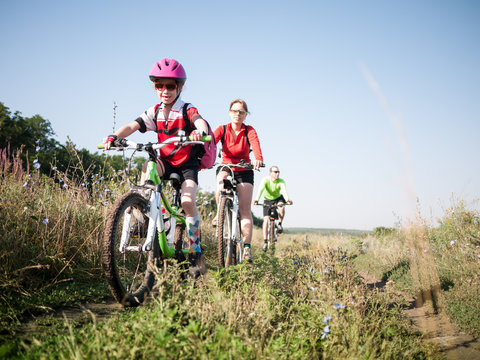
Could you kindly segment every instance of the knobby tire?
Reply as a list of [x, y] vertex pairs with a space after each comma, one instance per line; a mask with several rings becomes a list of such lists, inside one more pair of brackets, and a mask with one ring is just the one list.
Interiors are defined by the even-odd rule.
[[273, 253], [275, 250], [276, 232], [276, 230], [275, 221], [271, 219], [269, 221], [269, 230], [268, 228], [269, 234], [269, 248]]
[[[108, 216], [104, 233], [102, 259], [104, 272], [110, 291], [116, 300], [126, 306], [137, 306], [143, 303], [153, 287], [155, 280], [155, 267], [159, 266], [161, 257], [157, 234], [155, 234], [151, 250], [146, 252], [138, 251], [126, 251], [122, 254], [119, 249], [125, 215], [127, 210], [137, 216], [132, 216], [129, 226], [128, 245], [141, 247], [145, 240], [148, 224], [147, 209], [148, 202], [140, 193], [130, 192], [118, 198]], [[142, 225], [137, 219], [142, 217], [145, 221]]]
[[218, 210], [217, 227], [217, 254], [219, 266], [228, 268], [229, 266], [234, 265], [236, 259], [233, 255], [232, 237], [231, 230], [232, 224], [231, 220], [232, 208], [232, 200], [226, 197], [222, 197]]

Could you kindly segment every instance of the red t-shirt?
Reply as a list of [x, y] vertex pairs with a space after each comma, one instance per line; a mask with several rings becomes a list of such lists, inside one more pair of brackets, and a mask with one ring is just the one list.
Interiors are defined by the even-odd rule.
[[[243, 124], [240, 132], [236, 136], [232, 130], [231, 122], [227, 125], [222, 145], [222, 164], [235, 164], [243, 160], [247, 163], [251, 163], [250, 156], [250, 149], [245, 136], [245, 124]], [[249, 125], [248, 128], [248, 139], [250, 143], [256, 160], [263, 161], [263, 158], [259, 141], [257, 134], [254, 128]], [[222, 139], [224, 131], [224, 126], [222, 125], [217, 128], [214, 133], [216, 143], [219, 143]], [[249, 170], [243, 168], [234, 168], [234, 171], [238, 171]]]

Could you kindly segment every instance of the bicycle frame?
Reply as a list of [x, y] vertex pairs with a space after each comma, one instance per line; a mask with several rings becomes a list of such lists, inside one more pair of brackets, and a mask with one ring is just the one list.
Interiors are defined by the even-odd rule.
[[[158, 234], [159, 246], [164, 257], [173, 258], [175, 254], [174, 246], [168, 244], [161, 208], [162, 205], [170, 214], [170, 218], [183, 224], [186, 225], [186, 219], [178, 212], [179, 206], [179, 198], [175, 199], [176, 204], [171, 205], [167, 199], [163, 191], [164, 183], [158, 173], [156, 166], [156, 154], [155, 150], [175, 141], [183, 138], [181, 137], [168, 140], [162, 144], [158, 144], [155, 146], [144, 146], [150, 158], [147, 164], [146, 177], [145, 185], [132, 186], [131, 190], [146, 189], [151, 190], [149, 200], [150, 206], [148, 212], [149, 222], [146, 239], [140, 250], [140, 246], [128, 246], [127, 243], [130, 230], [131, 217], [135, 215], [131, 213], [125, 214], [120, 243], [119, 250], [122, 254], [126, 251], [139, 251], [146, 252], [151, 250], [155, 232]], [[136, 149], [140, 146], [139, 145], [129, 141], [124, 142]], [[191, 144], [203, 144], [203, 142], [190, 141]], [[188, 253], [189, 249], [182, 249], [183, 254]], [[208, 136], [202, 141], [210, 141]], [[175, 224], [170, 230], [175, 232]]]
[[[269, 207], [267, 227], [267, 238], [268, 248], [273, 247], [278, 238], [278, 234], [277, 221], [279, 217], [278, 209], [288, 204], [281, 202], [275, 202], [277, 203], [270, 204]], [[257, 206], [265, 206], [265, 204], [258, 203]], [[272, 227], [272, 221], [273, 223], [273, 230]], [[273, 240], [272, 237], [272, 231], [273, 233]]]
[[[174, 218], [184, 224], [186, 224], [185, 218], [178, 212], [178, 205], [170, 205], [163, 191], [163, 187], [164, 185], [156, 169], [156, 163], [153, 161], [149, 161], [147, 165], [147, 175], [146, 179], [152, 183], [154, 188], [150, 195], [150, 208], [148, 213], [149, 219], [149, 225], [146, 240], [142, 248], [142, 251], [150, 251], [152, 242], [154, 238], [155, 231], [157, 231], [160, 248], [164, 256], [169, 257], [174, 257], [175, 253], [173, 246], [168, 244], [165, 230], [165, 226], [161, 210], [161, 205], [170, 213], [170, 217]], [[184, 249], [184, 253], [188, 253], [188, 249]], [[148, 185], [144, 185], [144, 187], [149, 187]]]

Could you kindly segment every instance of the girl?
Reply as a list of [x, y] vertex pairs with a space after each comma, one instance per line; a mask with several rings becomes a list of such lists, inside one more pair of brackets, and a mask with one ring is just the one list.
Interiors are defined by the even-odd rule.
[[[217, 128], [214, 133], [216, 143], [222, 140], [222, 164], [236, 164], [243, 160], [247, 163], [251, 163], [254, 169], [258, 169], [263, 163], [263, 159], [259, 141], [257, 134], [254, 128], [243, 123], [249, 113], [245, 100], [237, 99], [231, 102], [229, 109], [230, 123]], [[244, 257], [246, 261], [252, 261], [251, 249], [251, 245], [253, 222], [251, 212], [251, 207], [253, 190], [254, 178], [253, 170], [241, 168], [234, 168], [234, 176], [237, 181], [237, 186], [242, 233], [244, 237]], [[219, 193], [223, 186], [223, 179], [229, 174], [224, 171], [217, 171], [217, 176], [216, 199], [218, 205]], [[253, 162], [250, 159], [250, 144], [252, 148], [255, 158]], [[216, 223], [214, 219], [214, 227]]]
[[[174, 59], [162, 59], [154, 64], [150, 72], [149, 77], [160, 100], [160, 104], [150, 107], [134, 121], [122, 127], [113, 134], [104, 139], [105, 149], [109, 149], [113, 141], [117, 138], [125, 138], [138, 130], [142, 133], [153, 130], [158, 136], [158, 142], [162, 142], [171, 137], [176, 136], [181, 129], [195, 141], [201, 140], [203, 135], [208, 134], [208, 126], [195, 107], [190, 104], [186, 108], [187, 120], [183, 116], [183, 109], [185, 104], [179, 96], [186, 80], [186, 74], [182, 65]], [[168, 178], [171, 173], [175, 172], [180, 175], [182, 184], [181, 193], [181, 203], [186, 215], [187, 228], [190, 242], [190, 249], [189, 260], [191, 264], [190, 273], [194, 278], [206, 272], [206, 267], [200, 244], [200, 218], [196, 206], [196, 195], [198, 184], [198, 172], [199, 162], [195, 149], [188, 145], [178, 151], [173, 143], [160, 149], [160, 154], [157, 164], [157, 170], [160, 176]], [[144, 166], [142, 176], [142, 183], [144, 182], [146, 167]], [[190, 128], [194, 129], [190, 134], [186, 131]]]

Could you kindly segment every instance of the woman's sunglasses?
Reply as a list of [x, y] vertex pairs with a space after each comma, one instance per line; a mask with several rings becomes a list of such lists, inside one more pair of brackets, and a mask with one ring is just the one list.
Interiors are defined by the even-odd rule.
[[233, 113], [237, 113], [241, 115], [246, 115], [247, 113], [247, 111], [243, 110], [234, 110], [230, 109], [232, 110], [228, 110]]
[[154, 86], [156, 90], [163, 91], [166, 87], [166, 89], [171, 91], [176, 89], [177, 88], [177, 84], [170, 84], [154, 83]]

